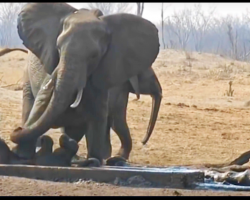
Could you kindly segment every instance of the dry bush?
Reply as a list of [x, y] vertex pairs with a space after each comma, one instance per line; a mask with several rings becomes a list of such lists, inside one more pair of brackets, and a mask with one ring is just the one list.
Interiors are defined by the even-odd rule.
[[167, 67], [167, 63], [164, 61], [160, 61], [160, 62], [159, 66], [162, 67], [166, 68]]
[[228, 85], [229, 83], [229, 89], [225, 91], [227, 92], [223, 95], [229, 96], [227, 97], [232, 97], [234, 92], [234, 89], [233, 91], [232, 86], [233, 82], [231, 81], [229, 81]]
[[216, 80], [229, 80], [235, 78], [237, 75], [242, 74], [248, 71], [247, 67], [243, 65], [236, 65], [232, 62], [229, 64], [219, 64], [218, 67], [211, 69], [209, 69], [205, 76], [206, 78], [210, 78]]

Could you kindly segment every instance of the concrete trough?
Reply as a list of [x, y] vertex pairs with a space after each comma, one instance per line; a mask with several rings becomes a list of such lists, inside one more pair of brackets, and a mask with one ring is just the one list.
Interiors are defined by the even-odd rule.
[[48, 180], [58, 180], [56, 181], [65, 180], [77, 180], [81, 179], [86, 180], [90, 180], [107, 183], [113, 182], [116, 178], [120, 178], [122, 180], [126, 180], [131, 177], [138, 176], [142, 176], [145, 180], [150, 182], [154, 184], [154, 185], [172, 188], [177, 188], [181, 189], [190, 188], [196, 183], [204, 183], [204, 172], [198, 170], [188, 169], [180, 170], [182, 169], [177, 170], [172, 167], [166, 168], [156, 168], [134, 167], [107, 167], [107, 166], [96, 168], [88, 168], [66, 167], [48, 167], [42, 166], [20, 165], [0, 165], [0, 176], [11, 176], [27, 178], [33, 179]]

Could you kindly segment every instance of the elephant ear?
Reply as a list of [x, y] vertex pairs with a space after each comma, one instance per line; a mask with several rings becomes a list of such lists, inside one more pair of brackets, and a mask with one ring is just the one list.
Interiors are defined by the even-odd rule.
[[60, 34], [63, 25], [62, 20], [68, 15], [78, 10], [65, 3], [27, 3], [24, 7], [18, 16], [18, 23], [17, 27], [19, 36], [23, 42], [24, 46], [25, 46], [40, 59], [41, 62], [44, 66], [47, 73], [51, 74], [57, 65], [59, 61], [59, 55], [56, 44], [58, 35]]
[[108, 48], [105, 55], [100, 62], [98, 67], [92, 76], [92, 82], [97, 88], [102, 89], [108, 89], [116, 85], [121, 84], [126, 81], [130, 78], [141, 73], [147, 69], [150, 68], [153, 63], [157, 57], [159, 51], [160, 43], [159, 45], [158, 29], [152, 23], [147, 20], [135, 15], [122, 13], [123, 14], [117, 14], [106, 16], [100, 17], [100, 21], [101, 20], [106, 23], [107, 29], [110, 33], [110, 40]]

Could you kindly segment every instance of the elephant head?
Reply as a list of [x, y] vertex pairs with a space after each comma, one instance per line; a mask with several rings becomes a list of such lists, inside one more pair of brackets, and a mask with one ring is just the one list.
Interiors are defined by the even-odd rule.
[[[150, 22], [140, 17], [129, 14], [116, 14], [102, 17], [100, 12], [95, 12], [84, 9], [78, 10], [65, 3], [30, 3], [25, 5], [18, 17], [18, 33], [24, 44], [29, 50], [39, 58], [47, 73], [54, 77], [48, 84], [54, 84], [53, 91], [46, 107], [39, 117], [31, 123], [26, 124], [21, 128], [17, 128], [11, 135], [11, 140], [17, 144], [37, 138], [50, 129], [56, 119], [71, 106], [71, 108], [76, 108], [81, 100], [81, 97], [88, 81], [94, 87], [98, 90], [107, 90], [116, 85], [121, 84], [134, 76], [151, 67], [159, 52], [159, 41], [157, 28]], [[77, 95], [75, 102], [72, 102]]]

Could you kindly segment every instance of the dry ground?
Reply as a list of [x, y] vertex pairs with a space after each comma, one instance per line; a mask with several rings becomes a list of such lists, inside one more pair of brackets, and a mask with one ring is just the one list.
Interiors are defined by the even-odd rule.
[[[163, 98], [158, 120], [153, 133], [147, 145], [142, 147], [141, 141], [146, 131], [151, 109], [151, 98], [143, 95], [139, 101], [134, 101], [135, 95], [131, 94], [128, 109], [128, 122], [133, 140], [133, 148], [130, 158], [130, 162], [138, 164], [163, 166], [170, 165], [183, 165], [207, 163], [219, 163], [232, 160], [244, 152], [250, 150], [250, 108], [243, 105], [250, 99], [250, 64], [224, 58], [218, 55], [192, 53], [188, 54], [180, 51], [166, 50], [161, 52], [153, 66], [158, 76], [163, 89]], [[118, 187], [109, 185], [91, 184], [87, 186], [62, 183], [55, 183], [14, 178], [0, 178], [0, 195], [99, 195], [176, 195], [175, 190], [159, 189], [135, 189]], [[26, 59], [26, 54], [19, 52], [14, 52], [0, 58], [0, 136], [6, 140], [9, 145], [13, 145], [9, 140], [9, 133], [16, 127], [20, 125], [21, 119], [21, 113], [22, 91], [14, 91], [20, 87], [22, 79], [22, 72]], [[239, 194], [250, 195], [250, 193], [223, 192], [199, 191], [194, 192], [177, 190], [183, 195], [234, 195]], [[117, 152], [120, 144], [117, 136], [113, 133], [112, 138], [113, 152]], [[48, 134], [52, 136], [57, 147], [60, 130], [51, 130]], [[227, 97], [228, 83], [232, 79], [234, 92], [233, 97]], [[86, 156], [85, 139], [80, 142], [79, 155]], [[68, 185], [66, 191], [62, 185]], [[11, 180], [15, 184], [10, 184]]]

